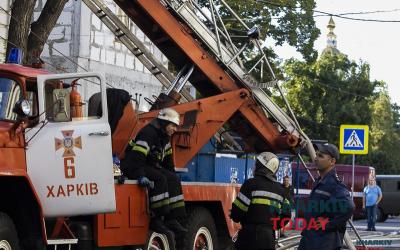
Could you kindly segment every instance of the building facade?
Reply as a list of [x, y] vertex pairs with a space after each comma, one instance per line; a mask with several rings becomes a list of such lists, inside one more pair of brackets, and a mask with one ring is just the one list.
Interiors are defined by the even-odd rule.
[[[162, 89], [162, 85], [125, 46], [117, 40], [109, 29], [101, 22], [97, 16], [90, 11], [82, 1], [69, 0], [66, 5], [49, 37], [42, 53], [41, 57], [45, 62], [45, 68], [54, 73], [77, 72], [91, 71], [98, 72], [104, 72], [107, 84], [116, 88], [122, 88], [128, 91], [133, 97], [141, 95], [141, 97], [139, 109], [145, 111], [149, 110], [149, 104], [142, 98], [147, 97], [151, 99], [159, 94]], [[106, 5], [115, 13], [146, 46], [162, 64], [167, 65], [167, 61], [165, 57], [137, 27], [127, 17], [121, 9], [111, 0], [105, 0]], [[37, 0], [34, 12], [34, 19], [38, 18], [45, 4], [45, 0]], [[3, 26], [7, 27], [7, 20], [0, 19], [6, 24], [0, 27], [0, 33]], [[83, 96], [85, 103], [89, 97]], [[82, 87], [90, 88], [90, 84]], [[6, 8], [10, 9], [10, 2]]]

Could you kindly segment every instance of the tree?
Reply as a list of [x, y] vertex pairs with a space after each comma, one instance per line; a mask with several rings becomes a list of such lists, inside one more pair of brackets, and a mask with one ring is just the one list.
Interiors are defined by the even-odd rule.
[[343, 54], [333, 54], [327, 53], [322, 55], [319, 60], [311, 64], [293, 59], [288, 60], [284, 65], [284, 72], [289, 80], [283, 85], [287, 93], [287, 97], [304, 128], [305, 132], [313, 139], [320, 139], [327, 140], [332, 143], [338, 144], [339, 138], [339, 130], [340, 124], [370, 124], [372, 119], [370, 110], [369, 103], [374, 98], [374, 92], [377, 82], [371, 82], [369, 79], [369, 65], [362, 62], [358, 64], [350, 60]]
[[47, 1], [39, 17], [36, 21], [32, 22], [32, 18], [36, 1], [37, 0], [15, 0], [11, 9], [11, 13], [12, 17], [10, 21], [7, 50], [7, 56], [13, 47], [18, 47], [22, 49], [24, 54], [24, 63], [30, 64], [30, 58], [34, 52], [40, 54], [47, 39], [68, 0], [51, 0]]
[[380, 82], [377, 98], [371, 103], [372, 118], [370, 130], [370, 153], [363, 159], [363, 162], [373, 165], [379, 174], [390, 174], [397, 173], [400, 169], [399, 163], [400, 161], [400, 156], [397, 151], [400, 146], [400, 135], [398, 127], [399, 117], [398, 106], [394, 104], [391, 104], [387, 86], [384, 82]]
[[[251, 28], [256, 26], [260, 28], [261, 33], [259, 37], [261, 44], [268, 38], [272, 38], [277, 46], [286, 43], [296, 48], [303, 56], [306, 61], [314, 61], [317, 57], [317, 53], [314, 49], [314, 42], [320, 33], [315, 24], [313, 16], [313, 8], [315, 8], [315, 4], [314, 0], [281, 0], [267, 1], [263, 0], [253, 1], [231, 0], [224, 1], [240, 16], [247, 26]], [[233, 42], [237, 48], [241, 48], [247, 42], [246, 29], [222, 3], [220, 0], [213, 0], [226, 28], [231, 36]], [[258, 48], [251, 43], [243, 53], [245, 57], [244, 64], [249, 70], [261, 57]], [[272, 77], [264, 64], [262, 78], [260, 78], [260, 64], [251, 74], [260, 82], [271, 81]], [[262, 48], [270, 61], [277, 60], [278, 57], [271, 48], [265, 47]], [[201, 7], [205, 7], [210, 10], [210, 0], [197, 0]], [[276, 67], [277, 64], [271, 64], [276, 75], [280, 76], [280, 68]], [[211, 30], [214, 30], [214, 24], [205, 21]], [[221, 23], [216, 18], [218, 27], [223, 30]], [[228, 41], [226, 47], [230, 47]]]
[[[287, 60], [284, 65], [284, 72], [288, 80], [283, 85], [290, 103], [298, 117], [300, 124], [311, 139], [322, 139], [338, 145], [339, 141], [339, 129], [341, 124], [368, 124], [370, 129], [369, 140], [369, 151], [368, 155], [357, 156], [357, 163], [374, 166], [377, 172], [386, 174], [399, 172], [400, 156], [397, 152], [400, 147], [400, 131], [399, 127], [400, 121], [399, 106], [391, 103], [386, 84], [378, 81], [369, 81], [369, 65], [363, 62], [357, 63], [348, 59], [346, 55], [325, 53], [315, 63], [308, 63], [293, 59]], [[342, 156], [339, 162], [351, 164], [351, 156]]]
[[[315, 5], [315, 0], [290, 0], [268, 1], [253, 1], [227, 0], [227, 2], [232, 8], [237, 13], [244, 18], [249, 27], [256, 26], [261, 27], [261, 39], [268, 37], [272, 38], [276, 41], [276, 45], [283, 45], [285, 42], [294, 47], [300, 52], [307, 61], [314, 61], [317, 57], [317, 53], [314, 49], [314, 42], [318, 37], [320, 33], [319, 29], [315, 26], [315, 22], [313, 17]], [[234, 21], [233, 16], [223, 11], [222, 14], [223, 18], [227, 20], [227, 27], [234, 32], [238, 30], [243, 30], [239, 23]]]

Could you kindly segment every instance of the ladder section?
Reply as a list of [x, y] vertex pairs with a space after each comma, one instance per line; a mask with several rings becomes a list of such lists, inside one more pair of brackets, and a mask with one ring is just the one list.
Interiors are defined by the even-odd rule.
[[[174, 86], [175, 81], [179, 81], [179, 75], [175, 78], [165, 66], [160, 62], [153, 55], [146, 47], [112, 11], [106, 6], [102, 0], [82, 0], [86, 5], [110, 30], [138, 59], [160, 82], [167, 90], [167, 94]], [[231, 150], [241, 150], [239, 145], [222, 127], [218, 133], [227, 141], [232, 145]], [[183, 95], [184, 101], [190, 102], [194, 99], [188, 92], [188, 91], [182, 88], [187, 79], [181, 83], [181, 87], [178, 87], [178, 91]]]
[[[242, 88], [246, 88], [251, 91], [254, 98], [250, 98], [231, 118], [229, 122], [246, 142], [247, 150], [252, 151], [258, 151], [271, 150], [275, 152], [279, 152], [290, 149], [298, 145], [299, 140], [303, 141], [304, 137], [293, 121], [277, 106], [267, 109], [262, 99], [268, 99], [270, 104], [274, 102], [260, 89], [257, 93], [253, 93], [252, 83], [243, 83], [242, 75], [233, 74], [203, 40], [211, 32], [206, 26], [201, 24], [205, 21], [198, 18], [190, 5], [185, 5], [188, 1], [177, 2], [178, 6], [172, 6], [170, 1], [156, 0], [138, 0], [132, 1], [114, 0], [129, 17], [178, 69], [191, 62], [195, 65], [195, 69], [189, 80], [194, 87], [205, 97], [236, 90]], [[237, 50], [233, 47], [224, 49], [221, 45], [221, 40], [216, 39], [218, 53], [225, 51], [230, 59], [226, 64], [241, 65], [238, 57], [242, 49]], [[193, 20], [197, 20], [199, 25], [203, 27], [201, 31], [195, 31], [189, 23], [179, 15], [178, 11], [183, 9], [192, 16]], [[251, 32], [250, 37], [255, 36]]]
[[[266, 112], [285, 130], [298, 137], [300, 136], [304, 140], [309, 141], [308, 137], [302, 132], [293, 113], [291, 113], [292, 117], [290, 117], [278, 106], [273, 101], [265, 92], [262, 88], [273, 87], [277, 87], [285, 101], [288, 109], [292, 112], [290, 107], [277, 83], [278, 82], [262, 49], [258, 38], [260, 30], [257, 27], [249, 28], [229, 6], [224, 0], [209, 0], [209, 14], [204, 13], [204, 9], [199, 6], [195, 1], [166, 0], [168, 7], [186, 23], [196, 35], [220, 63], [229, 71], [230, 75], [235, 75], [236, 83], [251, 90], [252, 93], [257, 101]], [[218, 13], [215, 2], [218, 2], [228, 10], [242, 25], [247, 34], [248, 39], [241, 48], [237, 48], [235, 44], [233, 43], [221, 17]], [[244, 50], [252, 42], [259, 52], [260, 58], [252, 67], [251, 69], [247, 70], [239, 59]], [[260, 64], [262, 73], [263, 62], [267, 65], [273, 79], [269, 82], [261, 83], [254, 79], [251, 74], [254, 69]], [[208, 21], [212, 26], [213, 31], [205, 24], [204, 19]], [[223, 38], [226, 42], [221, 42]], [[219, 27], [217, 24], [219, 20]]]
[[[163, 66], [146, 47], [129, 29], [101, 0], [82, 0], [93, 13], [106, 25], [115, 36], [117, 38], [125, 45], [127, 49], [131, 51], [138, 59], [160, 82], [164, 87], [168, 89], [171, 85], [175, 78], [169, 71], [169, 70]], [[189, 101], [194, 100], [191, 96], [185, 89], [181, 93], [186, 100]]]

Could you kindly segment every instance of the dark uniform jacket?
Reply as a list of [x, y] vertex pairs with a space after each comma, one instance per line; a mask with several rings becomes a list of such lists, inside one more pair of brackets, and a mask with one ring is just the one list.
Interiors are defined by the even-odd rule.
[[[322, 180], [320, 176], [315, 182], [309, 198], [308, 205], [305, 213], [305, 217], [307, 224], [312, 217], [316, 220], [319, 217], [329, 218], [329, 221], [326, 225], [325, 231], [321, 229], [317, 230], [313, 229], [309, 230], [305, 229], [302, 232], [302, 238], [300, 242], [299, 250], [318, 250], [322, 249], [326, 250], [337, 249], [342, 247], [344, 235], [346, 228], [346, 223], [353, 213], [355, 207], [348, 190], [346, 186], [341, 182], [336, 173], [336, 169], [334, 167]], [[310, 202], [317, 205], [311, 207]]]
[[125, 158], [121, 163], [121, 168], [125, 176], [131, 179], [135, 179], [142, 176], [145, 176], [144, 168], [149, 167], [160, 168], [162, 167], [174, 172], [174, 166], [172, 156], [172, 150], [169, 137], [161, 130], [160, 125], [157, 120], [153, 120], [153, 121], [141, 129], [134, 140], [130, 140], [130, 146], [127, 147], [126, 151]]
[[289, 201], [292, 208], [294, 207], [294, 190], [293, 186], [289, 185], [290, 186], [286, 187], [282, 184], [282, 186], [284, 190], [284, 197]]
[[232, 205], [231, 217], [233, 221], [241, 223], [242, 228], [239, 232], [237, 241], [235, 244], [238, 249], [244, 249], [248, 250], [257, 249], [275, 249], [275, 239], [273, 227], [273, 222], [270, 218], [290, 218], [290, 214], [289, 201], [284, 198], [284, 191], [281, 184], [266, 176], [261, 172], [256, 172], [255, 177], [248, 180], [242, 185], [240, 191]]

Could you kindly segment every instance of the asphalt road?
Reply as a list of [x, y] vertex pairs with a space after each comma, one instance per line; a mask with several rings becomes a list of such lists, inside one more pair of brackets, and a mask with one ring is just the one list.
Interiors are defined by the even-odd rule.
[[[375, 232], [364, 231], [367, 229], [367, 220], [358, 220], [353, 222], [353, 223], [361, 236], [362, 241], [363, 240], [367, 247], [372, 247], [378, 249], [386, 249], [395, 250], [400, 249], [400, 217], [392, 217], [384, 222], [376, 223], [375, 227], [377, 228]], [[356, 240], [356, 244], [360, 247], [360, 243], [354, 233], [349, 230], [352, 237], [352, 239]]]
[[[389, 218], [384, 222], [379, 223], [381, 222], [376, 223], [376, 227], [377, 231], [388, 233], [398, 233], [400, 236], [400, 217], [392, 217], [390, 218]], [[357, 229], [364, 230], [366, 230], [367, 226], [367, 222], [364, 218], [364, 220], [359, 220], [353, 221], [353, 223]]]
[[[376, 223], [376, 227], [377, 231], [373, 232], [370, 231], [366, 231], [367, 225], [366, 220], [358, 220], [352, 222], [356, 228], [358, 233], [361, 237], [361, 239], [366, 246], [370, 249], [383, 250], [400, 250], [400, 217], [393, 217], [382, 223]], [[296, 235], [298, 236], [300, 232], [296, 231], [288, 231], [285, 238], [280, 239], [283, 240], [282, 244], [285, 245], [295, 242], [298, 242], [300, 238], [297, 238]], [[354, 231], [349, 228], [348, 227], [348, 231], [353, 242], [356, 245], [357, 249], [361, 249], [361, 243], [356, 235]], [[293, 237], [296, 238], [289, 239]]]

